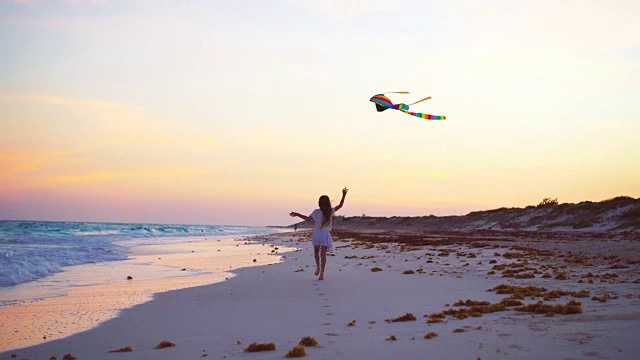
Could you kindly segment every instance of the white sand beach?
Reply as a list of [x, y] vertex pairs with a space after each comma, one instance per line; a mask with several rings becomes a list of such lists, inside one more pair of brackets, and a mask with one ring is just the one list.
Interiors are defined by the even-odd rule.
[[[484, 240], [436, 245], [399, 244], [391, 242], [368, 243], [358, 240], [357, 233], [350, 239], [337, 235], [333, 256], [329, 256], [324, 282], [316, 279], [308, 231], [252, 237], [266, 249], [256, 263], [250, 255], [227, 281], [156, 294], [152, 300], [122, 311], [119, 316], [88, 330], [33, 346], [0, 353], [0, 358], [37, 359], [61, 358], [68, 353], [80, 359], [280, 359], [306, 335], [318, 340], [318, 346], [306, 348], [307, 358], [316, 359], [635, 359], [640, 349], [637, 337], [640, 332], [640, 252], [633, 236], [592, 239], [583, 236], [572, 242], [569, 234], [542, 240], [508, 236], [492, 239], [490, 235], [482, 235]], [[513, 305], [494, 312], [454, 305], [460, 300], [487, 301], [494, 305], [513, 295], [487, 291], [503, 284], [522, 287], [537, 286], [539, 297], [531, 298], [531, 293], [520, 300], [524, 304], [543, 303], [552, 306], [540, 313], [517, 311]], [[253, 342], [275, 342], [277, 350], [252, 353], [243, 351]], [[415, 320], [403, 322], [384, 321], [398, 318], [408, 313], [415, 316]], [[283, 255], [282, 263], [266, 264], [272, 255]], [[442, 311], [458, 311], [452, 315], [444, 315], [444, 322], [434, 322]], [[154, 349], [164, 339], [176, 345], [162, 349]], [[107, 352], [131, 345], [132, 351], [123, 353]], [[184, 266], [198, 268], [195, 262], [185, 261]], [[470, 308], [467, 318], [461, 309]], [[37, 325], [24, 323], [25, 328]]]
[[[229, 237], [216, 239], [186, 238], [177, 243], [137, 246], [130, 248], [130, 260], [89, 264], [67, 267], [64, 271], [36, 281], [18, 285], [2, 292], [0, 299], [25, 299], [0, 308], [0, 351], [29, 346], [69, 336], [92, 328], [118, 315], [121, 310], [150, 301], [156, 293], [221, 282], [236, 276], [230, 270], [258, 264], [269, 264], [278, 262], [281, 257], [275, 256], [263, 245]], [[59, 289], [59, 284], [74, 284], [68, 293]]]

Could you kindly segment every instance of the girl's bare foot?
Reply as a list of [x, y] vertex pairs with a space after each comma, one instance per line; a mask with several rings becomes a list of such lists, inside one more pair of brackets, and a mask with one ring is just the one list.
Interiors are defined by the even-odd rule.
[[320, 269], [318, 267], [315, 272], [315, 274], [317, 277], [320, 273]]
[[324, 280], [324, 273], [320, 273], [320, 275], [318, 279], [319, 280]]

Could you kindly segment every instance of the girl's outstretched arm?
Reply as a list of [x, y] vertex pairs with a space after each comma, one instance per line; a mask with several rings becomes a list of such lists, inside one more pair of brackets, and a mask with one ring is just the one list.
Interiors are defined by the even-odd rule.
[[347, 187], [342, 190], [342, 197], [340, 203], [335, 207], [335, 211], [337, 211], [343, 206], [346, 195], [348, 191]]
[[292, 217], [296, 217], [296, 216], [301, 218], [306, 221], [314, 221], [314, 219], [312, 217], [306, 216], [296, 212], [290, 212], [290, 216]]

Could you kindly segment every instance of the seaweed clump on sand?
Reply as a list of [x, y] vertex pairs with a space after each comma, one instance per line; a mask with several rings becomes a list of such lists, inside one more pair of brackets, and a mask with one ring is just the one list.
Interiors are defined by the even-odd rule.
[[285, 358], [289, 358], [302, 357], [306, 356], [306, 354], [305, 347], [301, 345], [298, 345], [289, 350], [285, 356]]
[[163, 340], [157, 345], [156, 345], [155, 349], [161, 349], [165, 348], [177, 346], [175, 344], [167, 340]]
[[531, 286], [523, 287], [503, 284], [488, 290], [489, 291], [494, 291], [498, 294], [511, 294], [511, 298], [523, 300], [526, 297], [534, 298], [543, 296], [547, 289], [543, 287]]
[[506, 307], [521, 306], [524, 304], [519, 300], [511, 298], [503, 298], [500, 302], [500, 304], [504, 305]]
[[299, 343], [300, 346], [311, 347], [318, 346], [318, 341], [314, 338], [310, 336], [306, 336], [302, 338]]
[[469, 300], [463, 301], [464, 300], [459, 300], [452, 305], [454, 306], [481, 306], [490, 305], [490, 302], [488, 301], [478, 301], [467, 299]]
[[579, 298], [585, 298], [590, 296], [588, 290], [572, 291], [568, 291], [560, 289], [556, 290], [548, 290], [543, 287], [530, 286], [524, 287], [503, 284], [488, 290], [489, 291], [494, 291], [498, 294], [512, 294], [509, 298], [522, 300], [528, 297], [532, 299], [537, 298], [542, 298], [546, 301], [568, 296]]
[[63, 356], [63, 360], [77, 360], [77, 357], [69, 353]]
[[436, 332], [430, 332], [424, 335], [425, 340], [426, 339], [431, 339], [438, 336], [438, 333]]
[[399, 322], [416, 321], [416, 316], [410, 313], [405, 313], [405, 314], [396, 318], [390, 319], [386, 319], [385, 321], [389, 323], [394, 322]]
[[528, 304], [524, 306], [514, 308], [514, 310], [518, 311], [549, 315], [554, 314], [559, 314], [563, 315], [576, 314], [582, 313], [582, 303], [578, 301], [572, 300], [564, 305], [553, 305], [547, 304], [540, 302], [533, 304]]
[[371, 272], [376, 272], [383, 271], [382, 269], [378, 267], [375, 267], [371, 269]]
[[452, 316], [460, 320], [470, 317], [480, 317], [484, 314], [502, 311], [506, 311], [506, 305], [499, 303], [494, 304], [484, 305], [476, 305], [465, 308], [459, 309], [450, 309], [443, 311], [444, 314]]
[[446, 314], [443, 312], [439, 312], [441, 313], [437, 313], [427, 314], [423, 316], [427, 318], [428, 318], [427, 323], [440, 323], [445, 322], [445, 320]]
[[111, 353], [115, 353], [128, 352], [132, 352], [133, 350], [133, 349], [131, 345], [128, 345], [128, 346], [117, 349], [111, 350], [107, 352]]
[[260, 343], [254, 342], [244, 349], [244, 352], [254, 352], [267, 351], [271, 351], [276, 350], [276, 344], [272, 342], [268, 343]]

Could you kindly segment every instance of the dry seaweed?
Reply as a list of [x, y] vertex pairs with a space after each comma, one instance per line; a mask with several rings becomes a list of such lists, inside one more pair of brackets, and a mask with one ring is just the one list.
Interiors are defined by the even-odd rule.
[[268, 343], [261, 343], [253, 342], [253, 343], [248, 346], [248, 347], [244, 349], [244, 352], [254, 352], [267, 351], [271, 351], [276, 350], [276, 344], [272, 342]]
[[430, 332], [424, 335], [425, 340], [426, 339], [431, 339], [438, 336], [438, 333], [436, 332]]
[[463, 300], [459, 300], [452, 305], [454, 306], [475, 306], [490, 305], [490, 302], [488, 301], [476, 301], [468, 299], [464, 301]]
[[582, 305], [579, 301], [571, 300], [567, 304], [563, 305], [554, 305], [546, 304], [540, 301], [534, 304], [529, 304], [519, 307], [513, 309], [518, 311], [534, 313], [543, 314], [549, 314], [549, 313], [565, 315], [572, 314], [577, 314], [582, 313]]
[[299, 345], [307, 347], [311, 347], [316, 346], [318, 345], [318, 341], [314, 338], [309, 336], [305, 336], [300, 340]]
[[412, 321], [416, 321], [416, 316], [410, 313], [405, 313], [405, 314], [396, 318], [390, 319], [386, 319], [385, 321], [389, 323], [394, 322], [401, 322]]
[[306, 356], [306, 354], [305, 347], [301, 345], [298, 345], [289, 350], [285, 356], [285, 358], [289, 358], [302, 357]]
[[155, 349], [161, 349], [169, 347], [173, 347], [176, 346], [175, 344], [167, 340], [163, 340], [157, 345], [156, 345]]
[[128, 346], [117, 349], [111, 350], [107, 352], [111, 353], [130, 352], [133, 351], [132, 347], [133, 346], [129, 345]]

